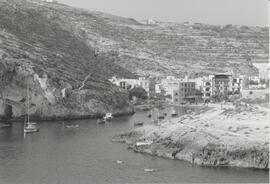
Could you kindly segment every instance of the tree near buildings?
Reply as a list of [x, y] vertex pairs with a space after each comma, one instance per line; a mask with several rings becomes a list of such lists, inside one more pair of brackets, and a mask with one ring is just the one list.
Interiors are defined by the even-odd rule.
[[129, 91], [129, 99], [133, 99], [131, 98], [136, 97], [140, 99], [146, 100], [148, 98], [147, 93], [142, 87], [135, 87]]

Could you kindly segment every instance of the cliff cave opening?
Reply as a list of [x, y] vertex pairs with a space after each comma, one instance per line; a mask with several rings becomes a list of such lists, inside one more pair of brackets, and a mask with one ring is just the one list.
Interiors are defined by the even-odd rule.
[[5, 107], [3, 120], [7, 121], [11, 120], [11, 119], [13, 115], [13, 110], [12, 105], [6, 104]]

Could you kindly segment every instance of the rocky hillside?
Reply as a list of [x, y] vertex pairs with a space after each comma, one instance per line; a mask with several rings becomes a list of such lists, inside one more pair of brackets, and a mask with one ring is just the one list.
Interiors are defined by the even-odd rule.
[[48, 3], [38, 0], [0, 0], [0, 45], [1, 103], [0, 114], [3, 114], [3, 104], [12, 106], [14, 115], [19, 116], [23, 114], [22, 110], [25, 100], [25, 90], [28, 82], [31, 92], [32, 114], [40, 117], [86, 116], [115, 110], [117, 112], [130, 112], [131, 109], [127, 101], [127, 95], [106, 80], [114, 75], [124, 77], [133, 78], [137, 74], [158, 75], [171, 74], [182, 76], [188, 73], [192, 74], [199, 73], [199, 75], [216, 71], [221, 72], [231, 70], [239, 72], [254, 72], [254, 68], [247, 61], [268, 61], [268, 28], [240, 26], [216, 26], [201, 24], [152, 22], [139, 22], [135, 20], [71, 7], [57, 3]]
[[121, 91], [106, 80], [113, 75], [128, 77], [134, 77], [132, 73], [114, 63], [114, 56], [110, 53], [97, 55], [94, 48], [87, 44], [83, 38], [76, 34], [76, 24], [69, 23], [67, 11], [65, 15], [60, 9], [57, 9], [37, 3], [20, 0], [0, 0], [0, 95], [0, 115], [4, 114], [5, 109], [12, 108], [13, 116], [18, 117], [24, 114], [26, 97], [26, 90], [28, 85], [30, 89], [30, 112], [32, 116], [44, 119], [74, 118], [94, 116], [108, 112], [121, 113], [128, 113], [133, 111], [128, 101], [128, 97], [126, 93]]
[[184, 160], [196, 164], [206, 166], [228, 166], [263, 169], [269, 169], [269, 125], [268, 121], [270, 116], [269, 109], [258, 105], [240, 103], [235, 106], [228, 104], [221, 109], [219, 104], [212, 104], [208, 110], [206, 107], [197, 112], [192, 112], [183, 116], [176, 118], [161, 121], [156, 124], [149, 124], [135, 129], [129, 132], [118, 135], [114, 137], [113, 141], [117, 141], [127, 143], [129, 148], [133, 149], [134, 151], [172, 159]]
[[94, 48], [96, 55], [108, 56], [112, 59], [111, 63], [118, 64], [132, 72], [143, 74], [161, 75], [166, 74], [184, 75], [186, 73], [193, 74], [198, 73], [203, 74], [215, 71], [219, 72], [232, 70], [243, 73], [248, 72], [254, 72], [254, 68], [246, 61], [257, 62], [268, 62], [269, 35], [269, 31], [268, 27], [253, 27], [232, 25], [218, 26], [196, 23], [170, 23], [154, 21], [155, 20], [140, 22], [133, 19], [128, 19], [102, 13], [73, 8], [62, 4], [39, 2], [37, 6], [42, 9], [42, 11], [49, 18], [55, 20], [60, 19], [65, 21], [60, 24], [65, 24], [67, 29], [71, 30], [79, 37], [83, 38], [86, 44]]

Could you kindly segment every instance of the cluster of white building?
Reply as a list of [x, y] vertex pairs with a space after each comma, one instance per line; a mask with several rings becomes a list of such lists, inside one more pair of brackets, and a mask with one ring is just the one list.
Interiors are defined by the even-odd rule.
[[[216, 96], [225, 96], [237, 94], [242, 94], [242, 90], [250, 89], [250, 86], [246, 80], [251, 80], [251, 78], [244, 76], [236, 77], [229, 73], [220, 73], [218, 74], [214, 74], [207, 76], [196, 78], [191, 78], [187, 77], [181, 78], [177, 78], [173, 76], [168, 76], [164, 78], [154, 80], [143, 77], [136, 79], [126, 79], [113, 77], [110, 81], [116, 85], [124, 89], [129, 90], [135, 87], [141, 87], [145, 89], [149, 96], [156, 94], [162, 94], [168, 98], [173, 103], [179, 103], [188, 101], [190, 102], [194, 102], [200, 97], [205, 101], [210, 100], [211, 97]], [[266, 89], [266, 84], [263, 84], [262, 88]], [[261, 85], [259, 81], [257, 87]], [[259, 80], [261, 79], [259, 76]]]

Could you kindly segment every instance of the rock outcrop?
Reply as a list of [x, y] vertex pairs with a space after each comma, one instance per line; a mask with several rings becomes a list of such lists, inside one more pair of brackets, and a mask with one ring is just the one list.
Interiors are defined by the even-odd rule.
[[[269, 133], [268, 121], [269, 115], [261, 115], [257, 112], [250, 116], [254, 116], [248, 120], [238, 122], [232, 117], [221, 120], [226, 115], [219, 114], [229, 110], [219, 111], [221, 112], [215, 113], [213, 109], [200, 115], [194, 115], [188, 118], [189, 115], [160, 123], [155, 125], [148, 125], [141, 127], [129, 132], [118, 135], [113, 138], [113, 141], [127, 143], [129, 148], [137, 152], [146, 153], [157, 156], [188, 161], [195, 164], [206, 166], [228, 166], [263, 169], [269, 169], [269, 139], [267, 138]], [[233, 115], [241, 118], [247, 115]], [[259, 118], [264, 116], [264, 119]]]
[[128, 101], [128, 94], [110, 83], [107, 79], [113, 75], [125, 77], [134, 77], [134, 75], [125, 69], [109, 61], [110, 57], [106, 57], [102, 55], [96, 56], [95, 49], [85, 43], [84, 39], [76, 35], [75, 25], [68, 22], [65, 18], [61, 16], [61, 11], [34, 2], [21, 0], [0, 0], [0, 116], [5, 116], [8, 108], [14, 119], [22, 117], [25, 113], [25, 108], [27, 96], [26, 94], [27, 86], [29, 87], [30, 114], [33, 118], [42, 119], [63, 119], [93, 117], [99, 116], [107, 112], [111, 112], [115, 114], [125, 114], [133, 112], [133, 108]]

